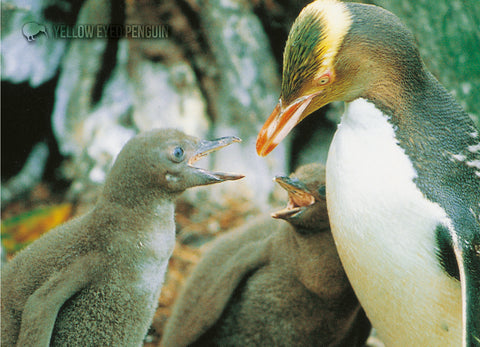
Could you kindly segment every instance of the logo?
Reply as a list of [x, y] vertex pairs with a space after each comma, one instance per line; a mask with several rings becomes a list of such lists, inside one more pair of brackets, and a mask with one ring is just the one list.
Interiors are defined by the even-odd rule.
[[28, 22], [23, 25], [22, 32], [28, 42], [35, 41], [39, 34], [45, 34], [46, 38], [59, 39], [120, 39], [124, 38], [133, 39], [165, 39], [169, 37], [170, 28], [166, 25], [158, 24], [127, 24], [123, 25], [107, 24], [82, 24], [70, 25], [60, 24], [51, 26], [51, 37], [48, 33], [45, 25], [34, 22]]
[[45, 35], [48, 39], [48, 35], [47, 31], [46, 26], [35, 22], [28, 22], [30, 23], [25, 23], [22, 28], [22, 32], [28, 42], [35, 41], [37, 36], [41, 33], [45, 34]]
[[120, 39], [124, 38], [133, 39], [164, 39], [168, 38], [170, 29], [167, 25], [157, 24], [153, 25], [149, 24], [126, 24], [122, 25], [112, 24], [77, 24], [72, 26], [64, 25], [52, 25], [53, 35], [54, 39]]

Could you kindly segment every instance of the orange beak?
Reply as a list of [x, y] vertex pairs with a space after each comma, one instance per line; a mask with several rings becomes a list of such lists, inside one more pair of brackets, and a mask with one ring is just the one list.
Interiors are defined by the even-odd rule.
[[285, 108], [283, 107], [281, 99], [263, 126], [258, 135], [256, 145], [257, 154], [260, 156], [266, 156], [289, 134], [292, 129], [306, 117], [309, 113], [306, 112], [307, 107], [309, 106], [313, 98], [320, 93], [314, 93], [309, 95], [299, 98]]

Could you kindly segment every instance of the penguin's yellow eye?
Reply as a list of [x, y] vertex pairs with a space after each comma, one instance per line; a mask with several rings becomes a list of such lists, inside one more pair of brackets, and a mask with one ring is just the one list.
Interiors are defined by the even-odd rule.
[[318, 84], [323, 86], [324, 85], [328, 84], [330, 81], [330, 76], [325, 74], [326, 75], [321, 76], [317, 81]]
[[171, 153], [171, 160], [178, 163], [184, 160], [185, 156], [185, 153], [182, 147], [181, 147], [178, 146], [174, 148]]
[[333, 77], [334, 75], [331, 69], [326, 69], [317, 74], [317, 75], [314, 80], [317, 85], [322, 87], [327, 85], [331, 83], [332, 82], [334, 78]]

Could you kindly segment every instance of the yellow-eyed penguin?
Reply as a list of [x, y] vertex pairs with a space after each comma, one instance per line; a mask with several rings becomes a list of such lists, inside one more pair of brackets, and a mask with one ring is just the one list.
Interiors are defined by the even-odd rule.
[[284, 221], [275, 220], [268, 216], [262, 216], [239, 228], [231, 231], [216, 240], [187, 280], [168, 320], [161, 343], [165, 347], [200, 346], [363, 346], [370, 330], [370, 324], [359, 304], [343, 270], [330, 232], [325, 199], [324, 167], [318, 163], [300, 167], [292, 177], [279, 176], [274, 179], [288, 192], [288, 204], [286, 208], [271, 215]]
[[479, 131], [464, 110], [426, 68], [420, 57], [413, 35], [395, 15], [376, 6], [327, 0], [318, 0], [304, 8], [291, 29], [284, 53], [283, 77], [280, 101], [258, 135], [257, 152], [265, 156], [304, 118], [317, 109], [335, 100], [348, 102], [347, 108], [332, 142], [328, 155], [326, 180], [328, 209], [333, 234], [342, 263], [360, 301], [372, 323], [387, 346], [479, 346], [480, 342], [480, 143]]
[[237, 137], [226, 137], [211, 141], [203, 141], [176, 130], [151, 130], [133, 138], [124, 146], [107, 177], [103, 191], [92, 211], [50, 231], [17, 255], [2, 270], [1, 316], [2, 320], [2, 346], [141, 346], [155, 312], [169, 257], [173, 251], [175, 236], [174, 210], [176, 197], [187, 188], [241, 178], [241, 175], [212, 172], [192, 166], [195, 161], [209, 152], [239, 141]]

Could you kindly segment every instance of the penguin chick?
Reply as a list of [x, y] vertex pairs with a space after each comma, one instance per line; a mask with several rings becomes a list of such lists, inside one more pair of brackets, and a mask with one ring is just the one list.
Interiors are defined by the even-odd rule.
[[263, 216], [240, 228], [230, 232], [219, 238], [193, 271], [181, 293], [166, 326], [161, 345], [165, 347], [198, 346], [362, 346], [369, 335], [370, 325], [349, 283], [341, 265], [329, 227], [325, 198], [324, 167], [318, 164], [301, 167], [293, 177], [276, 177], [275, 181], [288, 191], [288, 204], [285, 209], [272, 214], [274, 218], [283, 219], [289, 223]]
[[176, 130], [169, 129], [150, 131], [135, 137], [126, 144], [118, 156], [106, 180], [102, 194], [93, 210], [86, 214], [50, 231], [21, 252], [2, 269], [2, 346], [141, 346], [157, 305], [169, 257], [173, 251], [175, 235], [174, 210], [176, 197], [187, 188], [243, 178], [242, 175], [211, 172], [191, 166], [195, 161], [208, 153], [240, 140], [235, 137], [226, 137], [211, 141], [203, 141]]

